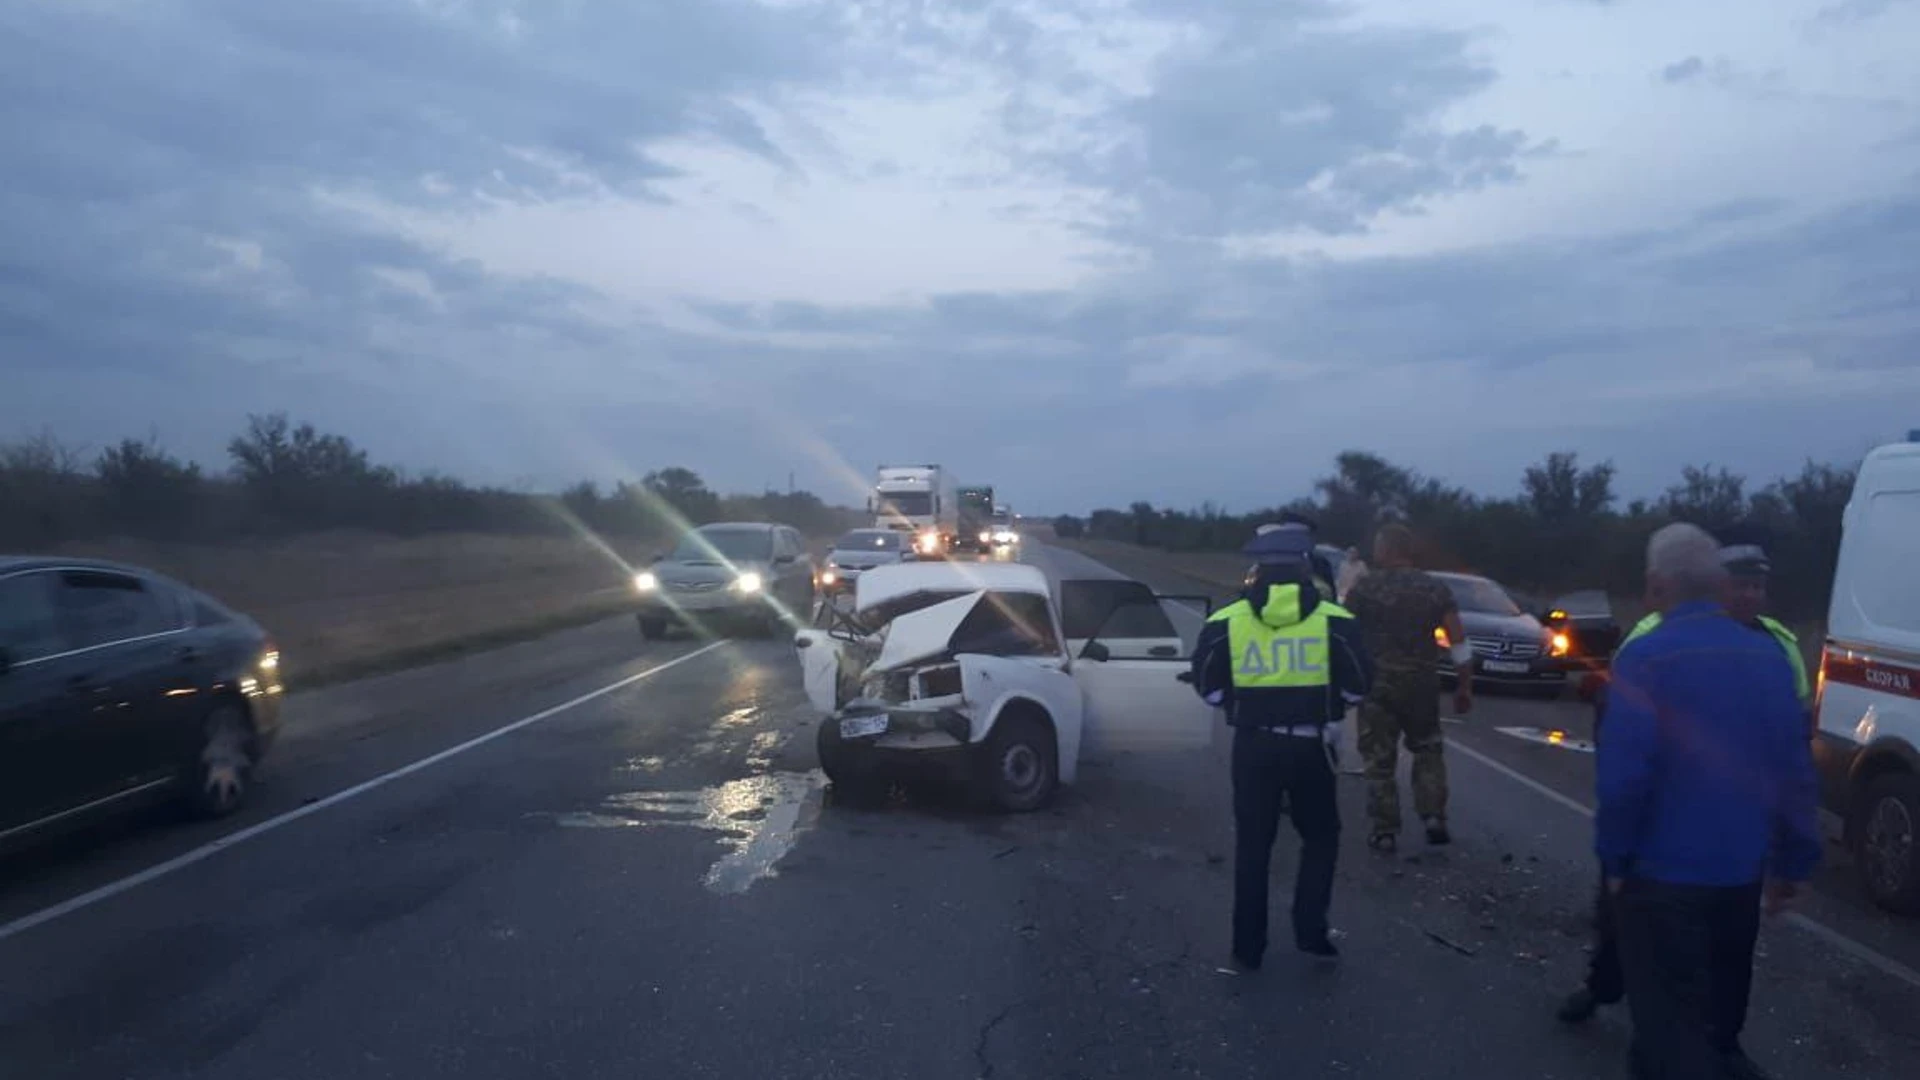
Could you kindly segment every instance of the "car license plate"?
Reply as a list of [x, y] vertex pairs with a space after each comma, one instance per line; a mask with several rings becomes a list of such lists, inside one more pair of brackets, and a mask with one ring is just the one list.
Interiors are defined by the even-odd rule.
[[858, 716], [843, 718], [840, 722], [840, 733], [842, 738], [858, 738], [882, 734], [887, 730], [888, 718], [883, 714], [877, 715]]
[[1493, 673], [1514, 674], [1523, 674], [1528, 672], [1529, 664], [1519, 661], [1497, 660], [1485, 660], [1482, 665], [1486, 671]]

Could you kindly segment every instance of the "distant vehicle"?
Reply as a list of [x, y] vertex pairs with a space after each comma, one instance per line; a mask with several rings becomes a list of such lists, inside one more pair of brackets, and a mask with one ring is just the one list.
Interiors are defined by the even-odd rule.
[[986, 535], [990, 544], [997, 547], [1009, 547], [1017, 545], [1021, 542], [1017, 517], [1006, 506], [996, 506], [991, 514]]
[[147, 570], [111, 562], [49, 557], [0, 557], [0, 846], [164, 797], [175, 797], [205, 817], [227, 815], [244, 804], [255, 768], [280, 731], [280, 655], [262, 627], [196, 590]]
[[1920, 914], [1920, 561], [1914, 557], [1920, 532], [1920, 430], [1906, 442], [1879, 447], [1864, 458], [1843, 517], [1843, 531], [1816, 686], [1814, 754], [1825, 804], [1845, 821], [1844, 836], [1869, 896], [1882, 908], [1906, 915]]
[[916, 560], [910, 534], [890, 529], [859, 529], [845, 534], [837, 540], [827, 554], [820, 575], [820, 590], [828, 595], [852, 591], [862, 572], [878, 566]]
[[[1524, 688], [1547, 695], [1558, 695], [1567, 683], [1566, 657], [1571, 645], [1568, 635], [1548, 630], [1537, 617], [1527, 612], [1497, 583], [1485, 577], [1458, 573], [1437, 572], [1430, 575], [1450, 589], [1459, 608], [1462, 624], [1475, 658], [1475, 683]], [[1444, 629], [1436, 628], [1435, 638], [1439, 651], [1438, 663], [1444, 680], [1450, 683], [1455, 674]]]
[[1612, 656], [1625, 633], [1616, 618], [1610, 599], [1603, 590], [1582, 590], [1561, 596], [1546, 605], [1540, 619], [1550, 635], [1562, 635], [1567, 643], [1563, 660], [1570, 672], [1582, 672], [1591, 678], [1582, 680], [1582, 694], [1592, 695], [1599, 681], [1610, 668]]
[[994, 543], [994, 491], [990, 485], [958, 488], [958, 523], [956, 527], [955, 547], [960, 550], [987, 551]]
[[769, 523], [715, 523], [689, 531], [676, 546], [634, 577], [640, 629], [645, 638], [662, 639], [671, 628], [729, 623], [746, 625], [763, 634], [771, 634], [784, 620], [801, 621], [811, 612], [816, 589], [814, 564], [799, 533], [791, 527]]
[[959, 518], [958, 496], [950, 476], [940, 465], [879, 466], [870, 505], [876, 527], [902, 530], [913, 536], [916, 553], [925, 557], [943, 557], [952, 549], [957, 534]]
[[[1132, 749], [1199, 749], [1211, 742], [1213, 712], [1182, 679], [1189, 666], [1179, 637], [1120, 642], [1128, 627], [1087, 624], [1083, 631], [1094, 635], [1070, 653], [1048, 577], [1036, 567], [1012, 562], [883, 565], [861, 576], [853, 609], [832, 628], [800, 630], [795, 638], [809, 700], [824, 717], [817, 734], [821, 766], [836, 787], [856, 794], [877, 789], [898, 773], [928, 768], [959, 777], [989, 804], [1009, 813], [1036, 810], [1052, 801], [1060, 784], [1074, 784], [1083, 742]], [[1135, 627], [1159, 635], [1164, 623]]]

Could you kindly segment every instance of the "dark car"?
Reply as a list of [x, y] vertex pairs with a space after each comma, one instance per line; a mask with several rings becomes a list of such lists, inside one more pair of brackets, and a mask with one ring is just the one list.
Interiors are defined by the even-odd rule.
[[673, 549], [656, 559], [649, 569], [636, 574], [633, 583], [638, 596], [638, 620], [644, 637], [660, 639], [673, 625], [709, 625], [722, 622], [749, 624], [763, 634], [770, 634], [783, 621], [802, 623], [811, 611], [816, 591], [815, 568], [801, 535], [791, 527], [769, 523], [715, 523], [688, 531]]
[[853, 530], [840, 537], [826, 555], [825, 564], [820, 573], [820, 589], [828, 593], [850, 592], [862, 572], [876, 566], [916, 560], [909, 534], [899, 530], [879, 528]]
[[243, 803], [256, 765], [277, 734], [282, 690], [278, 652], [261, 626], [197, 591], [144, 569], [92, 560], [0, 556], [0, 844], [157, 797], [175, 796], [209, 817], [230, 813]]
[[[1433, 577], [1449, 587], [1459, 608], [1462, 624], [1475, 657], [1475, 683], [1519, 687], [1557, 696], [1567, 681], [1566, 651], [1569, 643], [1564, 635], [1557, 635], [1519, 605], [1501, 585], [1485, 577], [1459, 573], [1433, 573]], [[1444, 677], [1451, 678], [1454, 673], [1443, 632], [1436, 632], [1436, 644], [1441, 646], [1440, 666]]]
[[1612, 656], [1624, 633], [1613, 611], [1610, 599], [1603, 590], [1583, 590], [1559, 597], [1547, 605], [1542, 621], [1550, 633], [1564, 635], [1567, 643], [1565, 654], [1569, 668], [1585, 672], [1599, 672], [1609, 669]]

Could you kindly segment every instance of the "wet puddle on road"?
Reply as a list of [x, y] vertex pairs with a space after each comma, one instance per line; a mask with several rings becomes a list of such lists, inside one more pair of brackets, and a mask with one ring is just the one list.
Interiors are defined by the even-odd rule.
[[744, 778], [714, 787], [692, 791], [632, 792], [609, 796], [596, 810], [545, 815], [561, 826], [581, 828], [691, 827], [716, 831], [730, 850], [703, 876], [706, 887], [718, 893], [741, 894], [759, 880], [775, 875], [778, 862], [791, 850], [800, 833], [817, 817], [826, 777], [815, 771], [804, 773], [774, 773]]

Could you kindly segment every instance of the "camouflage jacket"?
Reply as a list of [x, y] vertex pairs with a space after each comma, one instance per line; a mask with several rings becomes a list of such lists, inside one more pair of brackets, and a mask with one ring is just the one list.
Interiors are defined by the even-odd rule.
[[1344, 606], [1354, 614], [1368, 652], [1378, 667], [1433, 669], [1436, 663], [1436, 632], [1448, 614], [1458, 609], [1451, 591], [1437, 579], [1417, 569], [1372, 569], [1352, 585]]

